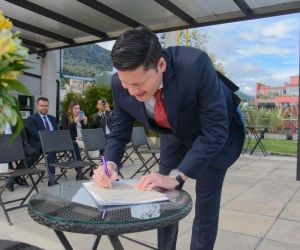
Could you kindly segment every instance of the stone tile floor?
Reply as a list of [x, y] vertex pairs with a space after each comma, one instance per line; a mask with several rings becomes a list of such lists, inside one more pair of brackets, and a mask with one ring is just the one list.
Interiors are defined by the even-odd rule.
[[[219, 227], [215, 250], [300, 250], [300, 182], [295, 181], [296, 171], [296, 158], [280, 157], [271, 156], [267, 157], [259, 157], [243, 155], [229, 170], [226, 176], [223, 191]], [[63, 248], [53, 231], [34, 222], [29, 216], [26, 207], [9, 213], [14, 225], [9, 227], [1, 209], [0, 214], [0, 239], [5, 239], [26, 242], [44, 249], [53, 249], [58, 250]], [[177, 245], [177, 250], [185, 250], [189, 248], [194, 210], [190, 214], [180, 222], [180, 227]], [[95, 236], [89, 235], [66, 233], [67, 237], [75, 249], [91, 249]], [[155, 247], [156, 243], [156, 230], [125, 235]], [[26, 188], [15, 185], [14, 193], [6, 190], [3, 195], [3, 199], [16, 197], [24, 192]], [[121, 238], [122, 243], [125, 249], [135, 250], [150, 249]], [[184, 189], [188, 191], [194, 199], [195, 195], [194, 191], [195, 181], [189, 180], [185, 185]], [[101, 238], [99, 249], [113, 249], [106, 236]], [[129, 163], [122, 171], [125, 177], [129, 176], [135, 170]], [[75, 173], [68, 173], [68, 179], [62, 179], [61, 182], [75, 180]], [[38, 187], [46, 188], [47, 180]]]

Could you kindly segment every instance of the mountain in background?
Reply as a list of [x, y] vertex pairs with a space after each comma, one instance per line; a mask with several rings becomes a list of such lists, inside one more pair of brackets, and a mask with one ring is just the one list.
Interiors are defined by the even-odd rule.
[[71, 48], [63, 49], [63, 74], [66, 75], [85, 77], [90, 77], [94, 78], [96, 75], [101, 74], [105, 71], [112, 71], [113, 68], [110, 56], [110, 51], [103, 48], [95, 44], [91, 44], [89, 45], [85, 45]]
[[239, 90], [235, 93], [241, 98], [241, 100], [245, 102], [246, 101], [250, 103], [254, 102], [255, 97], [250, 95], [246, 94], [243, 92]]

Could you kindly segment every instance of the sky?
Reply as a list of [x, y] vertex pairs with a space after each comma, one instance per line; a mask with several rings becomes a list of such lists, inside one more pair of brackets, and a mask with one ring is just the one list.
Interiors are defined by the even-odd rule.
[[[300, 13], [280, 16], [218, 25], [197, 28], [200, 34], [207, 34], [209, 39], [206, 45], [209, 51], [215, 54], [218, 61], [222, 63], [227, 76], [240, 87], [241, 91], [250, 95], [255, 95], [255, 83], [262, 83], [271, 86], [282, 86], [285, 82], [289, 82], [290, 76], [299, 75], [299, 41], [300, 19]], [[102, 47], [111, 50], [114, 40], [98, 44]]]

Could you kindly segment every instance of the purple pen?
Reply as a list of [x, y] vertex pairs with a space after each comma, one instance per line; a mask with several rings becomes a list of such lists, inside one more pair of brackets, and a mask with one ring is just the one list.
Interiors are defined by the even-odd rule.
[[106, 162], [106, 161], [104, 157], [105, 156], [102, 156], [102, 160], [103, 166], [105, 173], [108, 177], [110, 177]]

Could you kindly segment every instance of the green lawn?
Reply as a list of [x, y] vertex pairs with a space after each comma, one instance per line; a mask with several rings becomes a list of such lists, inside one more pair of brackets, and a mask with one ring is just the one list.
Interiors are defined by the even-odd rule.
[[[291, 155], [296, 156], [297, 154], [297, 141], [283, 140], [279, 140], [263, 139], [262, 142], [265, 147], [267, 151], [273, 154], [287, 155]], [[255, 141], [253, 140], [251, 140], [251, 146], [253, 147], [255, 143]], [[246, 139], [245, 141], [244, 148], [247, 146], [248, 140]], [[260, 149], [258, 146], [255, 150], [260, 151]]]

